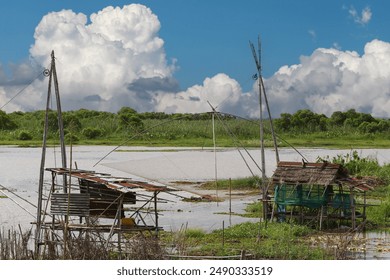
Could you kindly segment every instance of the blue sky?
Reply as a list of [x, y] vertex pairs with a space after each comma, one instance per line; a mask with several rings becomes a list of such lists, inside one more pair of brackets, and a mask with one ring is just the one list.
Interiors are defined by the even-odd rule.
[[[149, 7], [158, 17], [161, 23], [160, 37], [165, 41], [165, 47], [168, 57], [177, 58], [180, 69], [175, 75], [184, 87], [201, 82], [204, 77], [223, 72], [242, 82], [242, 86], [248, 86], [248, 77], [255, 70], [248, 44], [249, 40], [256, 41], [258, 35], [262, 37], [264, 77], [268, 77], [278, 70], [280, 66], [298, 63], [300, 55], [308, 55], [320, 47], [328, 48], [337, 43], [343, 50], [354, 50], [361, 53], [365, 43], [375, 38], [390, 41], [390, 17], [386, 13], [390, 8], [389, 1], [314, 1], [310, 0], [292, 1], [281, 0], [271, 1], [248, 0], [244, 1], [223, 1], [219, 0], [209, 1], [190, 0], [109, 1], [27, 1], [15, 0], [2, 3], [0, 22], [0, 36], [2, 43], [0, 49], [0, 62], [4, 65], [17, 62], [27, 58], [30, 45], [34, 42], [34, 29], [44, 15], [52, 11], [59, 11], [63, 9], [69, 9], [89, 15], [102, 9], [107, 6], [121, 6], [132, 3], [140, 3]], [[367, 25], [356, 23], [348, 11], [353, 7], [360, 13], [365, 7], [370, 7], [374, 15]]]
[[[16, 0], [2, 3], [0, 19], [0, 65], [12, 80], [10, 65], [25, 63], [31, 55], [30, 47], [35, 44], [34, 31], [44, 16], [51, 12], [58, 12], [64, 9], [69, 9], [76, 13], [84, 13], [90, 23], [90, 15], [103, 9], [108, 6], [121, 7], [134, 3], [138, 3], [150, 8], [151, 12], [156, 15], [161, 26], [156, 35], [164, 41], [163, 49], [168, 65], [174, 64], [175, 68], [171, 73], [177, 84], [176, 91], [185, 91], [195, 85], [203, 85], [205, 79], [223, 73], [238, 83], [243, 94], [251, 91], [253, 86], [252, 74], [256, 71], [248, 41], [257, 41], [257, 36], [261, 35], [263, 52], [263, 76], [271, 81], [280, 67], [301, 64], [301, 57], [310, 57], [318, 49], [335, 49], [342, 52], [353, 51], [362, 56], [366, 44], [374, 40], [390, 43], [390, 18], [387, 13], [390, 9], [390, 2], [385, 0], [373, 1], [341, 1], [337, 0], [317, 1], [308, 0], [296, 1], [261, 1], [257, 0], [237, 1], [166, 0], [162, 1], [154, 0], [133, 2], [129, 1], [39, 1]], [[152, 107], [142, 107], [146, 110]]]

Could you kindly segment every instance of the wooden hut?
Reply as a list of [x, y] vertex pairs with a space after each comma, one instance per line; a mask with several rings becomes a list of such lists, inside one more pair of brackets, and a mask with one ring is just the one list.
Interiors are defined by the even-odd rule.
[[107, 244], [116, 244], [116, 248], [121, 252], [121, 242], [123, 233], [142, 232], [146, 231], [157, 235], [160, 228], [158, 222], [158, 202], [165, 201], [158, 197], [158, 193], [175, 191], [161, 184], [120, 177], [114, 177], [109, 174], [98, 173], [84, 170], [61, 168], [49, 168], [45, 170], [51, 172], [51, 185], [45, 199], [47, 203], [42, 212], [39, 222], [42, 240], [40, 240], [39, 245], [55, 244], [64, 249], [67, 236], [96, 234]]
[[321, 163], [297, 162], [290, 162], [280, 161], [271, 179], [270, 186], [274, 196], [274, 206], [272, 212], [273, 217], [280, 221], [284, 221], [290, 219], [295, 219], [302, 223], [307, 222], [314, 222], [321, 228], [324, 221], [335, 220], [339, 222], [346, 220], [350, 221], [353, 228], [355, 228], [357, 219], [365, 220], [366, 206], [366, 192], [372, 188], [362, 180], [358, 180], [349, 176], [347, 171], [342, 165], [325, 162]]

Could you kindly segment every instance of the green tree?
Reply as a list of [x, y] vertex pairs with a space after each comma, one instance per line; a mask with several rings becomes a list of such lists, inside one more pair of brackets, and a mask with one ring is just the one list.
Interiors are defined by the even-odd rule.
[[119, 115], [124, 114], [128, 114], [133, 115], [137, 114], [137, 111], [129, 107], [123, 107], [116, 113]]
[[283, 113], [279, 116], [281, 117], [277, 119], [276, 118], [274, 122], [277, 129], [278, 130], [284, 131], [288, 131], [290, 130], [292, 126], [291, 121], [292, 115], [288, 113]]
[[327, 118], [325, 115], [321, 114], [321, 115], [314, 113], [311, 111], [307, 109], [302, 109], [304, 110], [298, 110], [291, 118], [291, 125], [297, 130], [304, 132], [325, 131], [326, 129]]
[[340, 111], [337, 111], [333, 112], [330, 118], [330, 123], [333, 125], [339, 126], [343, 126], [345, 121], [347, 118], [347, 117], [346, 113]]
[[74, 132], [80, 131], [82, 127], [81, 123], [78, 116], [76, 114], [67, 112], [63, 114], [63, 124], [65, 129], [71, 130]]
[[7, 115], [4, 111], [0, 110], [0, 129], [3, 130], [12, 130], [16, 128], [17, 128], [17, 124], [11, 119], [9, 115]]
[[96, 128], [87, 127], [82, 130], [82, 134], [88, 139], [95, 139], [103, 135], [102, 129]]
[[23, 130], [22, 131], [21, 130], [17, 136], [18, 141], [19, 140], [24, 140], [22, 141], [28, 140], [32, 140], [33, 138], [33, 137], [29, 131]]
[[358, 126], [358, 130], [364, 133], [376, 133], [380, 131], [380, 129], [379, 125], [375, 122], [370, 122], [364, 121]]
[[354, 109], [349, 109], [345, 114], [346, 118], [344, 123], [349, 126], [357, 128], [364, 122], [372, 123], [373, 122], [377, 122], [376, 119], [369, 114], [365, 113], [360, 113], [355, 111], [357, 110]]
[[122, 107], [117, 113], [121, 127], [128, 129], [134, 129], [139, 130], [143, 128], [144, 126], [142, 119], [139, 116], [137, 112], [133, 109], [129, 107]]

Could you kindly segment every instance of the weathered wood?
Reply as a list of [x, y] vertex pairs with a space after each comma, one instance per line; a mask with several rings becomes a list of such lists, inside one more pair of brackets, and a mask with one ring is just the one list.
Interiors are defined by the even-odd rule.
[[89, 198], [90, 198], [89, 194], [79, 194], [73, 193], [75, 194], [53, 193], [51, 200], [51, 214], [56, 215], [60, 215], [67, 216], [65, 215], [74, 216], [81, 216], [86, 217], [90, 215], [90, 210], [89, 205], [90, 201]]

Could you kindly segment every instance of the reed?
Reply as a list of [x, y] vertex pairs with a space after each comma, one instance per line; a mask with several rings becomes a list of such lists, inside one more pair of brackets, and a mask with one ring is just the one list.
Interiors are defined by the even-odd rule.
[[32, 229], [22, 232], [20, 225], [18, 230], [12, 229], [5, 230], [4, 227], [0, 232], [0, 260], [28, 260], [33, 258], [33, 253], [31, 249], [32, 233]]

